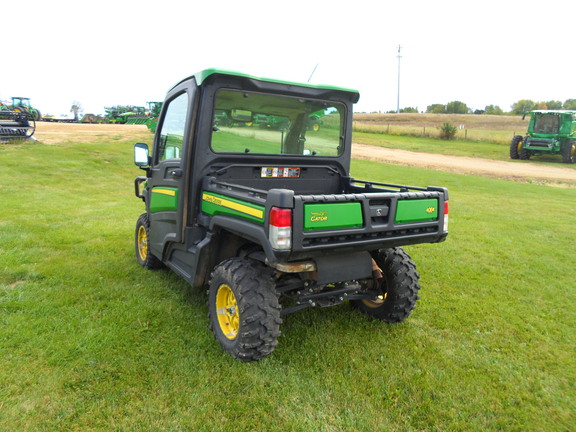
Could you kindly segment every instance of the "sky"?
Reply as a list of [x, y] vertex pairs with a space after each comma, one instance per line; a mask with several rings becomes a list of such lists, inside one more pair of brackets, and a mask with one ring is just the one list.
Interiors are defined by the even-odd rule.
[[0, 73], [0, 100], [7, 101], [13, 96], [29, 97], [33, 106], [56, 117], [71, 116], [70, 107], [77, 100], [86, 113], [104, 113], [104, 106], [123, 105], [144, 106], [147, 101], [161, 101], [172, 86], [182, 79], [204, 69], [213, 67], [238, 71], [260, 77], [352, 88], [360, 91], [360, 100], [355, 107], [356, 112], [386, 112], [398, 108], [398, 46], [401, 46], [399, 93], [400, 108], [413, 107], [424, 112], [429, 105], [459, 100], [474, 110], [497, 104], [506, 112], [519, 100], [550, 101], [576, 98], [572, 18], [576, 12], [575, 1], [488, 0], [469, 2], [460, 0], [410, 1], [366, 0], [344, 1], [325, 0], [175, 1], [171, 0], [130, 2], [102, 0], [98, 2], [27, 0], [24, 8], [20, 1], [3, 2], [1, 9], [0, 34], [4, 35]]

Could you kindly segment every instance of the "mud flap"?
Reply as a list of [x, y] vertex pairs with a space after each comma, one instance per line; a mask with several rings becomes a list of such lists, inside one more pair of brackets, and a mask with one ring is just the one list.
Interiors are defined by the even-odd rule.
[[372, 277], [372, 259], [369, 252], [356, 252], [347, 254], [331, 255], [323, 257], [315, 258], [318, 276], [317, 283], [320, 285], [337, 282], [363, 279]]

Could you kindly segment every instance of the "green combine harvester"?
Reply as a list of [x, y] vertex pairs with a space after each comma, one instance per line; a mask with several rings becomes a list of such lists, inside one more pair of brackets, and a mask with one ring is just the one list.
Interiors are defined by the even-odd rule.
[[147, 102], [149, 109], [149, 116], [145, 124], [149, 130], [153, 133], [155, 133], [158, 121], [161, 111], [164, 102], [153, 101]]
[[536, 110], [524, 114], [523, 119], [530, 114], [530, 119], [526, 136], [517, 135], [513, 137], [510, 146], [510, 158], [515, 159], [528, 160], [531, 156], [552, 155], [561, 154], [563, 163], [576, 163], [576, 111], [562, 110]]

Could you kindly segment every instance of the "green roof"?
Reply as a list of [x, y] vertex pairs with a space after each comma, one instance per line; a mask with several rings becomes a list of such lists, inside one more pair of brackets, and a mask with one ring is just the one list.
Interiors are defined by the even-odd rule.
[[322, 89], [335, 90], [354, 93], [359, 93], [358, 90], [328, 85], [321, 85], [306, 83], [293, 82], [269, 78], [258, 77], [251, 75], [235, 71], [213, 68], [209, 68], [196, 73], [193, 75], [200, 86], [209, 76], [217, 74], [234, 76], [247, 78], [262, 81], [278, 83], [292, 85], [301, 86], [318, 89]]

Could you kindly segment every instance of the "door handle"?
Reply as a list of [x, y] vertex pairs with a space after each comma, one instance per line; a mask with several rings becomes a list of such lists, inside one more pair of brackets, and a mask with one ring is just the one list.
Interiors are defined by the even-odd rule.
[[169, 171], [170, 176], [180, 178], [178, 177], [182, 177], [183, 172], [182, 169], [173, 169]]

